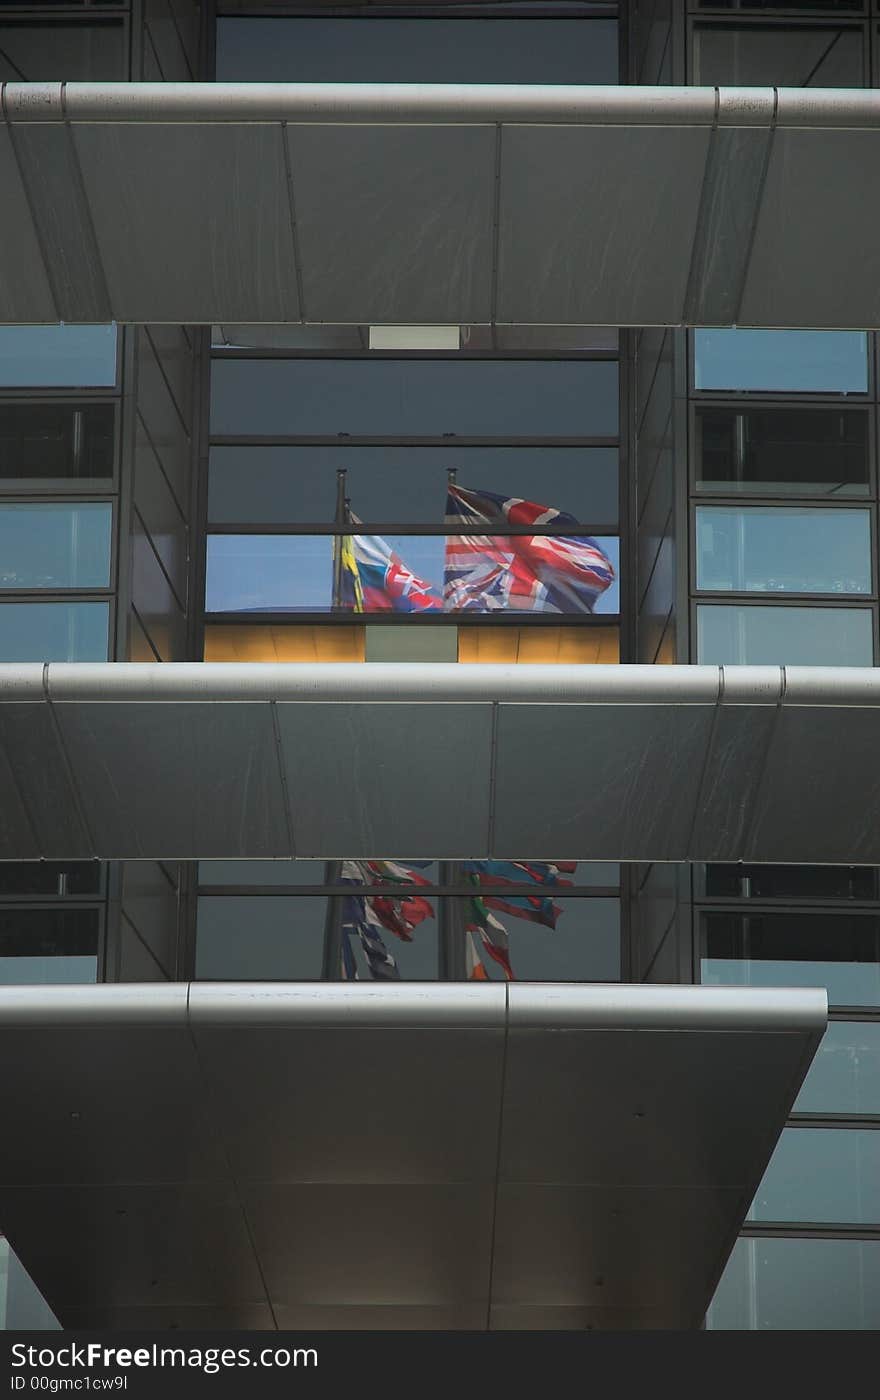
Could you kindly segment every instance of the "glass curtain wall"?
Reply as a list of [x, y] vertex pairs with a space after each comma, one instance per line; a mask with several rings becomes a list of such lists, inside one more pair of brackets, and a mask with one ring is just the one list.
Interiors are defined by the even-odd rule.
[[[704, 329], [689, 334], [689, 577], [692, 661], [729, 664], [812, 664], [871, 666], [877, 662], [877, 392], [875, 336], [858, 331]], [[876, 1329], [880, 1322], [880, 1172], [880, 891], [876, 869], [753, 866], [694, 866], [694, 980], [715, 985], [826, 986], [831, 1007], [829, 1028], [761, 1185], [708, 1314], [707, 1326], [719, 1329]], [[703, 84], [858, 87], [878, 81], [878, 6], [870, 0], [765, 5], [758, 0], [711, 4], [690, 2], [687, 24], [687, 80]]]

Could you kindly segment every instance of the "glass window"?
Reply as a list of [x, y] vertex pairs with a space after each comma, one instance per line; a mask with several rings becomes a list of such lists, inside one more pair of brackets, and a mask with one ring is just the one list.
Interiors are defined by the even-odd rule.
[[702, 492], [826, 496], [863, 496], [869, 493], [868, 443], [868, 417], [864, 412], [833, 409], [783, 409], [697, 406], [695, 422], [696, 489]]
[[831, 1021], [795, 1104], [794, 1112], [818, 1114], [880, 1114], [880, 1022]]
[[707, 864], [705, 868], [705, 893], [709, 896], [729, 898], [809, 898], [871, 900], [878, 899], [877, 868], [871, 867]]
[[[199, 886], [247, 885], [260, 886], [289, 886], [323, 884], [326, 879], [327, 864], [323, 861], [295, 859], [271, 859], [259, 861], [216, 860], [199, 861]], [[614, 862], [577, 862], [576, 871], [567, 876], [577, 888], [606, 887], [616, 888], [619, 884], [619, 865]], [[434, 883], [439, 879], [439, 867], [437, 862], [419, 863], [419, 873]]]
[[213, 524], [333, 523], [336, 509], [336, 471], [346, 471], [346, 490], [355, 513], [365, 522], [439, 523], [443, 518], [448, 468], [456, 467], [460, 481], [505, 497], [545, 501], [594, 527], [616, 525], [618, 514], [618, 452], [616, 448], [514, 447], [460, 448], [314, 446], [215, 446], [210, 450], [209, 519]]
[[[207, 612], [296, 612], [327, 613], [334, 611], [334, 588], [340, 597], [335, 609], [355, 613], [401, 612], [422, 616], [464, 611], [487, 614], [497, 612], [617, 614], [619, 607], [619, 541], [606, 535], [588, 541], [576, 536], [449, 536], [429, 535], [372, 536], [363, 534], [349, 537], [360, 591], [357, 597], [334, 579], [333, 537], [313, 535], [213, 535], [208, 537], [206, 601]], [[570, 587], [563, 575], [570, 559], [575, 559], [578, 578]], [[597, 583], [590, 563], [598, 559], [603, 576]], [[609, 563], [614, 579], [607, 584]]]
[[703, 664], [760, 665], [832, 665], [871, 666], [873, 662], [873, 636], [872, 615], [869, 609], [753, 606], [749, 605], [701, 605], [697, 608], [698, 660]]
[[0, 504], [0, 588], [10, 590], [40, 588], [107, 588], [110, 581], [112, 507], [111, 503], [81, 503], [40, 502]]
[[0, 605], [0, 661], [96, 661], [107, 661], [108, 650], [109, 602], [14, 602], [2, 601]]
[[98, 894], [101, 887], [102, 864], [97, 861], [56, 862], [52, 861], [2, 861], [0, 865], [0, 896], [21, 895], [61, 895], [77, 896]]
[[353, 18], [219, 18], [217, 26], [217, 79], [221, 81], [424, 83], [617, 84], [618, 78], [616, 20], [501, 18]]
[[99, 926], [99, 911], [90, 909], [68, 909], [0, 908], [0, 984], [91, 983], [97, 981]]
[[60, 1330], [60, 1325], [18, 1258], [5, 1239], [0, 1236], [0, 1331]]
[[[558, 913], [554, 928], [517, 916], [505, 907], [504, 891], [487, 894], [486, 904], [508, 933], [510, 965], [517, 980], [552, 982], [615, 982], [620, 980], [620, 920], [618, 899], [555, 897]], [[480, 959], [488, 980], [502, 980], [506, 976], [502, 966], [485, 952]], [[450, 901], [457, 906], [454, 916], [466, 925], [474, 919], [467, 901]], [[471, 947], [478, 956], [481, 948], [480, 933], [475, 928]]]
[[277, 435], [339, 435], [439, 437], [450, 435], [485, 437], [614, 437], [618, 430], [618, 366], [614, 361], [424, 360], [371, 360], [241, 359], [221, 357], [212, 362], [212, 432], [216, 435], [271, 437]]
[[113, 473], [115, 408], [112, 404], [5, 403], [0, 400], [0, 479], [21, 480], [111, 478]]
[[116, 325], [59, 325], [0, 325], [0, 387], [107, 387], [116, 386]]
[[837, 1239], [744, 1238], [737, 1241], [707, 1315], [707, 1327], [713, 1330], [876, 1330], [880, 1327], [880, 1242]]
[[862, 12], [865, 7], [865, 0], [696, 0], [697, 7], [705, 9], [750, 10], [758, 11], [767, 10], [781, 10], [804, 11], [818, 10], [828, 12]]
[[697, 586], [700, 590], [862, 594], [871, 592], [870, 516], [867, 510], [832, 509], [786, 506], [744, 508], [721, 506], [696, 508], [696, 540]]
[[871, 1224], [880, 1223], [880, 1131], [847, 1128], [819, 1129], [792, 1127], [782, 1133], [750, 1210], [748, 1218], [761, 1221]]
[[860, 87], [865, 81], [862, 29], [830, 26], [720, 25], [696, 25], [693, 42], [693, 84], [708, 86], [762, 86], [839, 88]]
[[775, 913], [756, 915], [710, 913], [702, 914], [703, 946], [701, 981], [707, 985], [721, 985], [826, 987], [830, 1004], [842, 1006], [880, 1006], [880, 918], [844, 913]]
[[96, 23], [53, 23], [46, 18], [34, 23], [3, 22], [0, 26], [0, 80], [16, 82], [94, 81], [124, 79], [128, 77], [124, 45], [124, 29], [121, 23], [108, 21]]
[[865, 393], [868, 388], [867, 334], [860, 331], [704, 329], [694, 331], [695, 387], [699, 390], [722, 390], [796, 392]]

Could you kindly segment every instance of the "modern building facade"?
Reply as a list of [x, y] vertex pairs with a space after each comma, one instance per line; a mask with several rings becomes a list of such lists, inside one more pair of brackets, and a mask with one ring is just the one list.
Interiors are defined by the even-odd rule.
[[[723, 1329], [875, 1328], [880, 1320], [880, 905], [874, 685], [880, 650], [877, 460], [880, 390], [876, 158], [880, 149], [880, 9], [875, 0], [820, 4], [552, 3], [289, 5], [278, 0], [78, 2], [0, 13], [0, 159], [8, 237], [0, 259], [0, 752], [6, 793], [0, 831], [0, 1014], [10, 1064], [42, 1045], [64, 1046], [2, 1099], [20, 1145], [1, 1163], [7, 1326], [700, 1326]], [[28, 1135], [36, 1095], [88, 1131], [132, 1058], [131, 1116], [156, 1111], [162, 1141], [201, 1121], [193, 1067], [174, 1039], [184, 1017], [214, 1090], [237, 1105], [254, 1144], [222, 1191], [262, 1177], [279, 1192], [294, 1169], [266, 1127], [283, 1086], [336, 1045], [308, 1100], [318, 1185], [365, 1182], [334, 1174], [320, 1102], [368, 1136], [352, 1064], [382, 1064], [396, 1099], [368, 1180], [429, 1252], [440, 1228], [473, 1244], [492, 1215], [497, 1293], [466, 1294], [464, 1245], [442, 1259], [444, 1287], [364, 1236], [364, 1270], [347, 1295], [309, 1256], [289, 1258], [307, 1208], [270, 1195], [236, 1213], [180, 1205], [212, 1169], [156, 1154], [151, 1181], [184, 1183], [175, 1205], [138, 1205], [137, 1221], [247, 1283], [208, 1304], [198, 1269], [154, 1281], [114, 1272], [114, 1250], [144, 1248], [125, 1223], [138, 1135], [122, 1163], [96, 1127], [88, 1148]], [[581, 1130], [563, 1111], [579, 1092], [608, 1151], [591, 1186], [642, 1150], [618, 1116], [651, 1124], [647, 1035], [658, 1083], [680, 1084], [662, 1103], [631, 1233], [619, 1236], [620, 1201], [521, 1203], [534, 1235], [518, 1254], [498, 1181], [584, 1188]], [[551, 1083], [545, 1137], [557, 1145], [553, 1165], [529, 1157], [527, 1128], [493, 1157], [468, 1089], [524, 1124]], [[464, 1124], [492, 1168], [457, 1160], [448, 1193], [417, 1099], [429, 1083], [446, 1141]], [[320, 1008], [291, 1058], [267, 1048], [275, 1016], [302, 1016], [304, 986]], [[260, 1268], [282, 1279], [272, 1298], [249, 1292], [247, 1233]], [[604, 1099], [581, 1089], [627, 1040]], [[378, 1044], [395, 1024], [423, 1078]], [[808, 988], [826, 988], [830, 1022], [804, 1080], [821, 1014]], [[395, 1132], [429, 1144], [405, 1178]], [[561, 1028], [585, 1038], [559, 1063], [549, 1043]], [[229, 1028], [254, 1037], [237, 1080]], [[96, 1086], [87, 1109], [69, 1108], [77, 1074]], [[503, 1032], [511, 1079], [488, 1078]], [[269, 1010], [255, 1013], [240, 984], [263, 984]], [[405, 1193], [429, 1178], [439, 1192], [416, 1208]], [[92, 1256], [70, 1219], [77, 1211], [100, 1246]], [[55, 1181], [40, 1155], [69, 1163]], [[577, 1246], [558, 1263], [572, 1218]], [[221, 1219], [229, 1245], [210, 1252]]]

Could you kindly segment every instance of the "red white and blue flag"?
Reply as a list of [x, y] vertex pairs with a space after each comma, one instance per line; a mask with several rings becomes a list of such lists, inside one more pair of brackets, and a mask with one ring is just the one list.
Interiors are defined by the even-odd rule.
[[589, 536], [544, 534], [490, 535], [484, 529], [493, 525], [577, 527], [578, 522], [568, 514], [548, 506], [483, 491], [473, 491], [451, 484], [448, 488], [446, 522], [451, 525], [482, 527], [481, 533], [464, 533], [447, 536], [444, 581], [444, 600], [447, 611], [515, 611], [565, 613], [592, 612], [598, 598], [614, 581], [614, 567], [596, 540]]
[[[384, 539], [378, 535], [353, 535], [338, 537], [339, 561], [339, 597], [336, 602], [338, 606], [356, 613], [392, 612], [411, 613], [443, 610], [443, 601], [433, 584], [416, 576]], [[350, 516], [351, 523], [360, 524], [356, 517]]]
[[364, 889], [373, 886], [424, 886], [430, 882], [408, 867], [389, 861], [343, 861], [340, 883], [349, 887], [361, 887], [344, 896], [342, 915], [342, 980], [357, 979], [356, 961], [350, 939], [358, 938], [372, 979], [399, 980], [400, 975], [396, 960], [388, 949], [383, 936], [386, 931], [405, 941], [411, 941], [414, 929], [427, 918], [433, 917], [432, 905], [422, 895], [408, 892], [388, 895], [371, 895]]
[[[474, 874], [481, 887], [482, 897], [487, 906], [526, 920], [554, 929], [562, 910], [547, 891], [570, 887], [572, 882], [562, 876], [574, 873], [577, 862], [520, 862], [487, 860], [464, 862], [462, 867], [465, 872]], [[535, 887], [520, 893], [523, 885]]]

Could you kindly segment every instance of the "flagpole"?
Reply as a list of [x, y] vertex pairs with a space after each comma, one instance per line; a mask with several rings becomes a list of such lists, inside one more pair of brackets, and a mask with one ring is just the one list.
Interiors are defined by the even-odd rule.
[[[322, 979], [332, 981], [341, 980], [343, 896], [327, 893], [323, 941]], [[343, 536], [336, 534], [334, 540], [332, 593], [331, 612], [336, 613], [341, 611], [342, 574], [342, 548]], [[334, 524], [338, 527], [347, 523], [348, 515], [346, 495], [346, 468], [339, 468], [337, 472]], [[324, 883], [330, 889], [339, 885], [342, 873], [342, 860], [325, 861]]]

